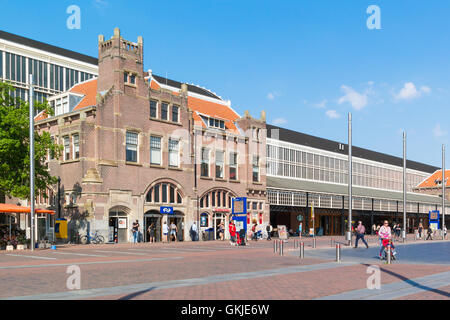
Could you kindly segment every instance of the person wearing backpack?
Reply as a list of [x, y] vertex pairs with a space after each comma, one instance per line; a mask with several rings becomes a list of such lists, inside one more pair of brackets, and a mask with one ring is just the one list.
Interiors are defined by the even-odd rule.
[[252, 240], [256, 241], [257, 239], [257, 234], [256, 229], [257, 225], [256, 221], [253, 225], [251, 231], [252, 229]]
[[190, 229], [191, 240], [194, 241], [198, 241], [197, 234], [197, 226], [195, 221], [194, 221]]

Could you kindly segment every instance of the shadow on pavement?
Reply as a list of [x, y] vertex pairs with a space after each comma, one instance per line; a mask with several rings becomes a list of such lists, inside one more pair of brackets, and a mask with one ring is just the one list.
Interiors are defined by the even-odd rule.
[[[441, 290], [428, 287], [420, 284], [416, 282], [401, 275], [390, 270], [388, 270], [380, 266], [380, 270], [391, 275], [396, 277], [412, 286], [419, 288], [428, 292], [432, 292], [441, 295], [445, 297], [450, 297], [450, 293]], [[370, 265], [368, 264], [361, 264], [368, 267], [370, 267]]]
[[138, 296], [151, 291], [155, 289], [156, 289], [156, 287], [152, 287], [150, 288], [136, 292], [130, 294], [120, 298], [117, 300], [129, 300], [134, 298]]

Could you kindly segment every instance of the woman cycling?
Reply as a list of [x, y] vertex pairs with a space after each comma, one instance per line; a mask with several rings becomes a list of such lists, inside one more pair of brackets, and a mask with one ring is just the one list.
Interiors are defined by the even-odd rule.
[[391, 238], [391, 229], [387, 220], [385, 220], [383, 226], [380, 227], [379, 231], [380, 243], [380, 247], [381, 245], [379, 256], [381, 260], [382, 258], [382, 254], [384, 250], [383, 241], [384, 240], [390, 240]]

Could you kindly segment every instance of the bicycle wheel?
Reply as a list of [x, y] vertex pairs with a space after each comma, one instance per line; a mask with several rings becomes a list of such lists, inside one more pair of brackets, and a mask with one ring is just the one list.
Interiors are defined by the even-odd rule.
[[80, 239], [80, 243], [83, 244], [87, 244], [88, 242], [88, 238], [85, 234], [84, 236], [81, 236]]
[[99, 234], [96, 238], [96, 242], [97, 244], [101, 244], [105, 242], [104, 237], [100, 235]]

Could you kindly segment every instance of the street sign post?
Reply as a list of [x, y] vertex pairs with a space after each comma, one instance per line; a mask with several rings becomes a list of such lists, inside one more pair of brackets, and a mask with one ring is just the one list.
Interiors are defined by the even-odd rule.
[[232, 219], [235, 223], [237, 233], [239, 230], [244, 229], [246, 234], [247, 232], [247, 198], [245, 197], [240, 197], [238, 198], [232, 198]]

